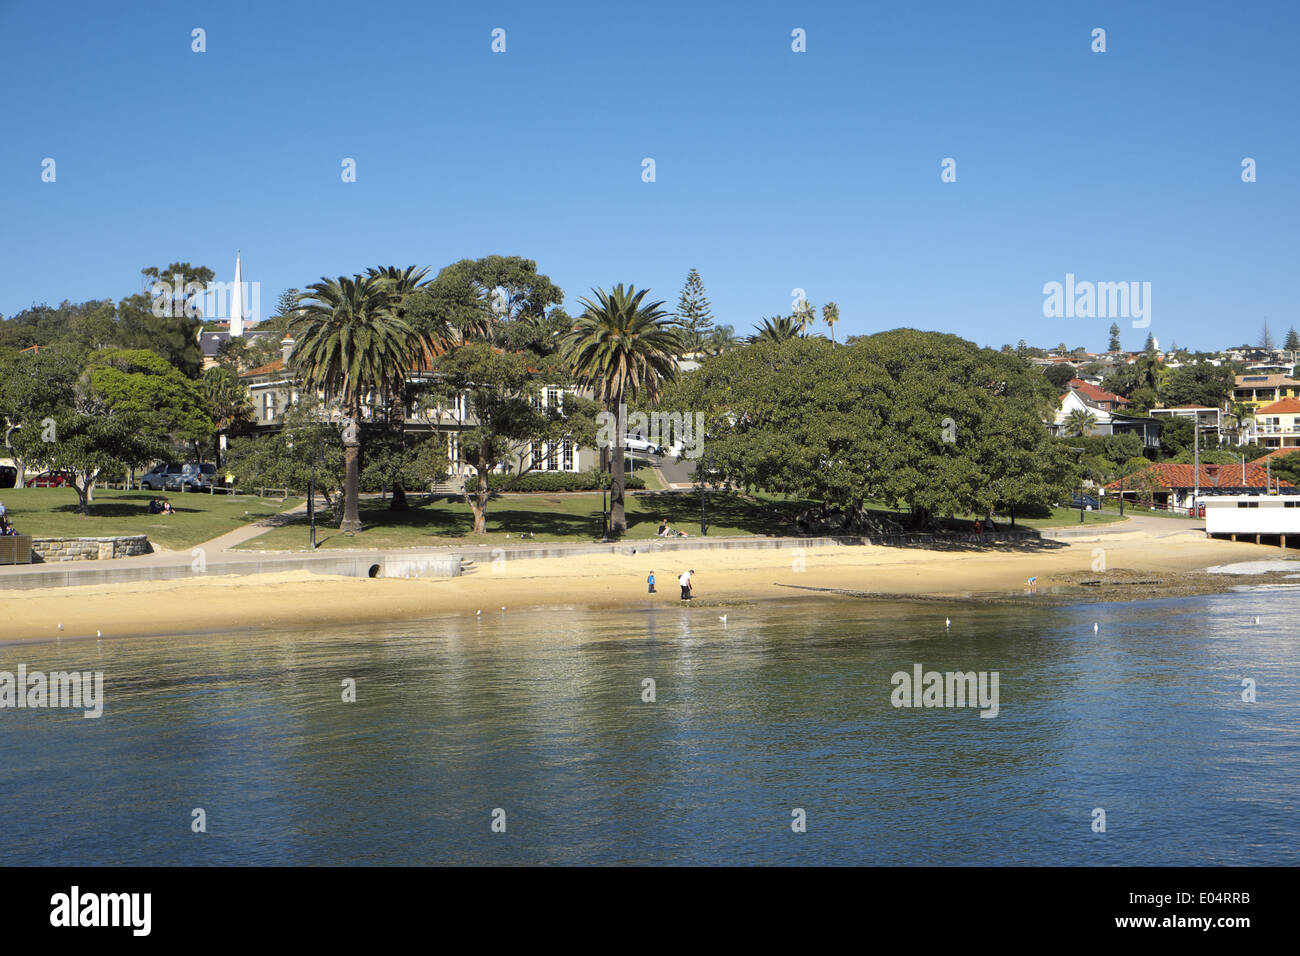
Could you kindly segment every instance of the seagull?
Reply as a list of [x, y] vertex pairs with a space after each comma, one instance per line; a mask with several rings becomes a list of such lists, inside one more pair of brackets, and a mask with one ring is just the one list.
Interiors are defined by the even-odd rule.
[[1254, 622], [1257, 626], [1260, 622], [1260, 619], [1257, 615], [1254, 620]]
[[506, 610], [506, 606], [501, 606], [500, 610], [503, 612], [507, 611]]
[[950, 628], [951, 624], [951, 622], [949, 618], [945, 618], [945, 626], [946, 628]]
[[98, 639], [102, 637], [102, 631], [101, 631], [97, 629], [96, 635]]
[[476, 616], [481, 616], [482, 611], [480, 609], [476, 611]]
[[1094, 633], [1098, 633], [1099, 629], [1099, 624], [1096, 622], [1094, 622]]
[[726, 614], [719, 616], [719, 620], [721, 620], [724, 624], [726, 623], [728, 618]]
[[63, 630], [63, 626], [61, 622], [57, 625], [57, 629], [61, 631]]

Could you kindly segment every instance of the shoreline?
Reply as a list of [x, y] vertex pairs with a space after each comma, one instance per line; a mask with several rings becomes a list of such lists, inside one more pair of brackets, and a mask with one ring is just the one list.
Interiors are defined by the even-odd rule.
[[[161, 637], [197, 633], [294, 627], [306, 628], [416, 620], [542, 608], [631, 609], [681, 605], [675, 578], [685, 568], [695, 568], [696, 606], [721, 607], [781, 600], [947, 600], [1049, 604], [1112, 602], [1224, 592], [1243, 584], [1285, 582], [1282, 571], [1248, 577], [1206, 573], [1209, 566], [1280, 557], [1275, 547], [1208, 539], [1192, 530], [1170, 534], [1119, 532], [1046, 550], [1013, 544], [955, 551], [943, 548], [872, 546], [579, 555], [489, 562], [457, 578], [359, 579], [295, 571], [243, 576], [197, 575], [191, 578], [4, 592], [0, 644], [81, 637]], [[647, 594], [646, 574], [655, 569], [658, 594]], [[1036, 576], [1032, 595], [1026, 583]]]

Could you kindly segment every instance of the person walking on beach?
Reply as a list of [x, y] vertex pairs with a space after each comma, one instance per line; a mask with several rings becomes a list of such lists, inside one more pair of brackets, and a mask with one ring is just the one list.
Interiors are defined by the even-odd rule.
[[679, 576], [679, 584], [681, 588], [681, 600], [685, 601], [691, 599], [692, 584], [691, 579], [694, 571], [691, 569]]
[[651, 570], [647, 578], [648, 586], [648, 593], [653, 594], [655, 593], [655, 576], [653, 570]]

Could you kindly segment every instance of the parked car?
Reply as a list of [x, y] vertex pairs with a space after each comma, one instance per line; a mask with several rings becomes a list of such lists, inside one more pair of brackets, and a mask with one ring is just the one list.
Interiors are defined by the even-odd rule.
[[28, 487], [68, 487], [72, 485], [74, 479], [72, 473], [65, 471], [47, 471], [39, 474], [34, 478], [27, 482]]
[[1098, 498], [1090, 496], [1076, 494], [1071, 497], [1070, 507], [1076, 509], [1082, 507], [1086, 510], [1100, 510], [1100, 503]]
[[630, 451], [658, 455], [663, 453], [663, 449], [649, 442], [638, 437], [626, 437], [624, 446], [626, 451]]
[[214, 463], [186, 463], [178, 480], [179, 489], [183, 491], [209, 491], [215, 481], [216, 467]]
[[172, 464], [160, 463], [140, 478], [140, 489], [152, 491], [173, 490], [169, 485], [169, 481], [175, 478], [179, 478], [183, 471], [183, 466], [179, 464]]
[[14, 466], [0, 465], [0, 488], [12, 488], [16, 486], [17, 476], [17, 470]]

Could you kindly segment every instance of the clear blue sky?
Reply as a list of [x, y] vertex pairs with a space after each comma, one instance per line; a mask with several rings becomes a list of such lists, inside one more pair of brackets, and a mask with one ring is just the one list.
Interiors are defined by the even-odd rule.
[[[634, 282], [674, 305], [688, 269], [700, 269], [717, 318], [747, 333], [761, 316], [790, 313], [792, 288], [841, 305], [840, 337], [906, 325], [948, 331], [994, 346], [1020, 339], [1104, 348], [1109, 319], [1044, 319], [1042, 285], [1074, 272], [1081, 280], [1152, 282], [1152, 330], [1162, 343], [1205, 348], [1256, 339], [1265, 315], [1275, 330], [1299, 323], [1296, 288], [1300, 2], [876, 3], [429, 3], [83, 2], [64, 7], [0, 0], [0, 72], [4, 86], [0, 169], [0, 313], [9, 316], [35, 303], [123, 296], [140, 290], [139, 269], [187, 259], [230, 279], [236, 247], [243, 249], [245, 280], [261, 282], [264, 317], [281, 289], [386, 263], [433, 265], [495, 253], [528, 256], [564, 288], [571, 313], [592, 286]], [[1147, 333], [1123, 321], [1125, 346], [1139, 348]], [[1107, 53], [1090, 52], [1092, 28], [1107, 29]], [[940, 183], [940, 161], [957, 160], [957, 183]], [[207, 30], [207, 53], [191, 53], [192, 28]], [[357, 160], [357, 183], [340, 181], [342, 158]], [[1243, 184], [1240, 162], [1256, 159], [1259, 182]], [[42, 158], [57, 160], [57, 183], [41, 182]], [[490, 32], [506, 29], [507, 53], [492, 54]], [[793, 28], [807, 30], [807, 53], [791, 52]], [[642, 158], [656, 160], [657, 182], [641, 182]]]

